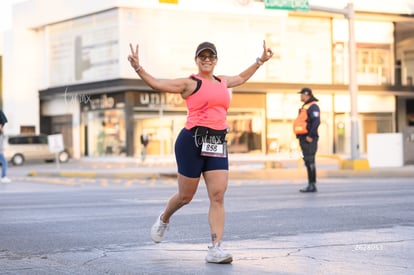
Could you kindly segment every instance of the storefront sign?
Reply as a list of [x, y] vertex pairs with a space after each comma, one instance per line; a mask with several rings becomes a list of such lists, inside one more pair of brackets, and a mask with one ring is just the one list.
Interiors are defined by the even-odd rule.
[[90, 100], [90, 104], [91, 110], [107, 109], [114, 108], [115, 106], [115, 100], [113, 97], [109, 97], [105, 94], [99, 98], [95, 98]]
[[170, 105], [175, 106], [180, 105], [184, 102], [180, 94], [164, 93], [141, 93], [139, 96], [139, 104], [142, 105], [149, 105], [153, 106], [164, 105]]
[[265, 8], [268, 9], [288, 10], [303, 11], [309, 11], [309, 1], [307, 0], [265, 0]]
[[[75, 99], [79, 98], [78, 101], [80, 103], [82, 111], [85, 112], [93, 110], [100, 110], [117, 109], [125, 107], [125, 99], [124, 94], [120, 93], [112, 93], [109, 95], [105, 94], [97, 95], [89, 95], [86, 93], [78, 93], [74, 95], [75, 95]], [[67, 98], [72, 96], [70, 93]]]

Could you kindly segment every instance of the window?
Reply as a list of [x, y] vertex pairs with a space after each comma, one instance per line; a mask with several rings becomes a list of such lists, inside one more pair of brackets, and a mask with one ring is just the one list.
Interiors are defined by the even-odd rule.
[[357, 63], [358, 83], [363, 84], [371, 85], [375, 85], [390, 84], [391, 80], [391, 46], [388, 44], [357, 44]]
[[35, 126], [25, 125], [24, 126], [20, 126], [20, 133], [23, 134], [34, 134], [35, 132]]
[[12, 137], [14, 138], [10, 138], [9, 141], [10, 144], [29, 144], [29, 139], [26, 137]]
[[[357, 74], [358, 84], [373, 85], [391, 84], [392, 55], [391, 46], [390, 44], [371, 44], [359, 43], [357, 46]], [[349, 64], [348, 55], [348, 51], [344, 42], [336, 42], [333, 46], [333, 82], [336, 84], [343, 84], [347, 83], [348, 68]]]
[[413, 86], [414, 68], [414, 51], [410, 50], [411, 51], [405, 51], [404, 54], [403, 66], [402, 70], [403, 74], [402, 78], [403, 82], [403, 85]]
[[16, 144], [14, 145], [23, 144], [48, 144], [48, 140], [46, 135], [35, 135], [33, 136], [22, 136], [10, 137], [9, 140], [9, 144]]

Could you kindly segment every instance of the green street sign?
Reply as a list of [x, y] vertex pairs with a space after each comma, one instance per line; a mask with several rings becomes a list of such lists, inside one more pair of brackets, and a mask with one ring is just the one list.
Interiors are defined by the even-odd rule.
[[265, 8], [268, 9], [288, 10], [297, 11], [309, 11], [309, 0], [265, 0]]

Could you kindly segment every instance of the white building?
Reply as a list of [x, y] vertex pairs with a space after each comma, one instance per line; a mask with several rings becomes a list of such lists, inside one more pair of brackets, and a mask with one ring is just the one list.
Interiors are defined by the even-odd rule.
[[[199, 42], [210, 41], [217, 45], [219, 58], [216, 74], [237, 74], [253, 63], [262, 50], [262, 39], [276, 52], [273, 59], [265, 64], [248, 83], [234, 90], [231, 108], [228, 116], [232, 131], [229, 135], [229, 149], [234, 152], [267, 153], [294, 150], [295, 142], [291, 123], [301, 105], [296, 91], [305, 86], [311, 87], [319, 101], [322, 112], [322, 124], [320, 128], [320, 154], [350, 154], [350, 101], [348, 89], [348, 37], [347, 20], [341, 15], [317, 11], [293, 12], [265, 9], [263, 1], [225, 0], [179, 0], [177, 4], [166, 4], [156, 0], [91, 0], [87, 1], [29, 0], [14, 6], [13, 29], [5, 34], [2, 57], [2, 91], [3, 109], [9, 118], [8, 133], [39, 132], [48, 134], [61, 132], [73, 157], [115, 154], [139, 155], [141, 150], [139, 136], [144, 129], [151, 135], [148, 154], [172, 154], [175, 137], [184, 124], [186, 111], [184, 102], [178, 95], [156, 93], [139, 80], [127, 61], [130, 43], [139, 43], [141, 63], [147, 71], [160, 78], [168, 78], [188, 76], [195, 72], [194, 52]], [[414, 12], [414, 7], [406, 0], [380, 7], [380, 1], [355, 1], [359, 127], [361, 153], [366, 152], [366, 137], [368, 133], [399, 132], [414, 124], [414, 90], [412, 80], [414, 76], [414, 19], [408, 16]], [[311, 6], [346, 7], [346, 1], [312, 1]]]

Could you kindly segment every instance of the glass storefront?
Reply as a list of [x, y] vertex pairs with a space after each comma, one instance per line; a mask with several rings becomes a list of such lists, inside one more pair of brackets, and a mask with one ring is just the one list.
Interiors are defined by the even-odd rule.
[[[137, 112], [134, 116], [134, 141], [135, 147], [134, 156], [140, 156], [142, 148], [140, 144], [140, 136], [144, 131], [149, 137], [149, 142], [146, 151], [147, 155], [169, 155], [174, 153], [174, 145], [176, 138], [181, 130], [184, 126], [186, 121], [186, 111], [171, 111], [160, 110], [158, 111], [147, 111]], [[240, 153], [263, 152], [262, 144], [264, 117], [260, 111], [255, 112], [251, 112], [229, 113], [228, 119], [230, 131], [227, 137], [228, 145], [228, 151], [232, 153]]]
[[[173, 155], [175, 140], [181, 130], [185, 125], [187, 112], [183, 102], [176, 104], [167, 104], [162, 99], [146, 105], [133, 103], [130, 124], [127, 124], [126, 114], [128, 109], [123, 102], [123, 95], [119, 94], [109, 96], [103, 95], [90, 99], [93, 101], [99, 99], [89, 108], [84, 108], [82, 113], [81, 150], [83, 156], [129, 156], [140, 157], [143, 151], [140, 136], [144, 133], [148, 136], [149, 142], [146, 148], [146, 155]], [[292, 125], [301, 103], [296, 93], [259, 95], [255, 94], [239, 94], [233, 95], [233, 105], [229, 110], [227, 119], [230, 129], [227, 138], [229, 153], [247, 153], [280, 154], [295, 157], [301, 152], [296, 137], [293, 132]], [[350, 154], [350, 136], [349, 97], [348, 95], [333, 95], [321, 94], [317, 96], [321, 110], [321, 124], [319, 128], [320, 140], [318, 154]], [[359, 144], [361, 153], [365, 153], [367, 149], [366, 138], [369, 133], [386, 133], [395, 131], [393, 97], [388, 97], [387, 104], [383, 104], [383, 97], [359, 95]], [[134, 98], [139, 100], [147, 98], [144, 93], [135, 93]], [[252, 99], [262, 99], [256, 108], [251, 108]], [[104, 110], [99, 107], [109, 107]], [[267, 104], [267, 108], [260, 107]]]
[[161, 109], [157, 111], [146, 111], [136, 112], [134, 115], [134, 156], [138, 156], [141, 155], [142, 145], [141, 147], [140, 136], [144, 131], [149, 136], [149, 142], [146, 149], [147, 155], [169, 155], [174, 153], [174, 143], [177, 135], [185, 125], [186, 115], [185, 111], [166, 111]]
[[[282, 154], [289, 157], [297, 157], [300, 153], [299, 143], [293, 131], [293, 122], [298, 114], [299, 109], [303, 104], [300, 100], [300, 98], [296, 91], [291, 93], [281, 94], [271, 93], [273, 94], [267, 94], [267, 136], [266, 141], [268, 154]], [[318, 130], [319, 135], [318, 152], [320, 154], [330, 154], [332, 151], [333, 138], [331, 129], [332, 121], [332, 96], [325, 94], [319, 94], [319, 91], [314, 91], [321, 111], [321, 123]]]
[[[393, 113], [363, 113], [359, 115], [358, 120], [359, 138], [360, 136], [359, 145], [359, 149], [361, 153], [367, 153], [367, 138], [368, 134], [377, 133], [389, 133], [393, 132], [394, 126], [393, 119]], [[335, 115], [335, 148], [334, 153], [339, 154], [350, 154], [351, 150], [350, 148], [351, 130], [351, 125], [350, 118], [349, 114], [339, 113]]]
[[94, 96], [79, 94], [75, 96], [85, 96], [86, 100], [81, 100], [81, 154], [85, 156], [97, 157], [98, 156], [124, 155], [127, 153], [126, 136], [125, 103], [124, 94], [122, 93], [104, 94]]
[[115, 155], [117, 156], [126, 154], [126, 139], [125, 132], [126, 134], [124, 112], [123, 110], [112, 109], [110, 110], [103, 110], [87, 112], [83, 114], [84, 122], [84, 155], [91, 156], [106, 156]]
[[[358, 113], [358, 125], [357, 129], [359, 138], [358, 142], [359, 146], [359, 151], [364, 155], [367, 151], [367, 135], [373, 133], [390, 133], [394, 132], [396, 128], [395, 123], [395, 112], [396, 100], [394, 96], [386, 95], [377, 95], [359, 94], [357, 99]], [[349, 95], [343, 94], [338, 94], [334, 96], [334, 106], [335, 110], [334, 119], [334, 148], [333, 153], [349, 155], [351, 151], [351, 132], [350, 103]]]
[[[291, 157], [295, 157], [301, 154], [298, 140], [295, 135], [293, 131], [293, 119], [274, 119], [268, 120], [267, 153], [270, 154], [283, 154]], [[318, 129], [319, 137], [318, 150], [318, 154], [330, 154], [332, 149], [332, 143], [330, 140], [331, 135], [330, 132], [330, 120], [331, 114], [328, 112], [321, 112], [321, 123]]]
[[228, 120], [230, 131], [227, 136], [228, 148], [229, 153], [260, 153], [264, 150], [262, 138], [264, 137], [264, 129], [265, 121], [264, 114], [259, 110], [247, 112], [249, 111], [235, 113], [231, 112], [229, 113]]
[[[155, 93], [141, 92], [143, 93], [136, 93], [133, 117], [133, 121], [134, 134], [133, 139], [134, 148], [133, 152], [134, 156], [140, 156], [142, 152], [142, 148], [140, 140], [141, 134], [145, 132], [149, 138], [149, 142], [146, 148], [146, 155], [170, 155], [174, 154], [174, 146], [176, 138], [181, 130], [185, 125], [187, 113], [185, 106], [185, 102], [178, 94], [166, 95]], [[264, 132], [265, 126], [265, 112], [264, 108], [249, 108], [253, 101], [250, 94], [233, 94], [232, 102], [233, 106], [229, 110], [227, 118], [229, 123], [230, 131], [227, 137], [229, 152], [240, 153], [261, 152], [265, 152]]]

